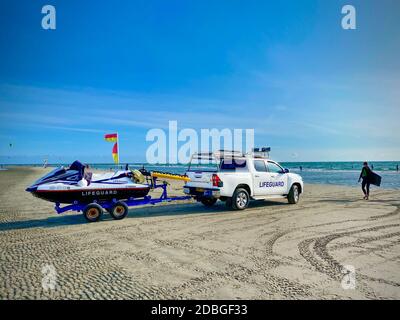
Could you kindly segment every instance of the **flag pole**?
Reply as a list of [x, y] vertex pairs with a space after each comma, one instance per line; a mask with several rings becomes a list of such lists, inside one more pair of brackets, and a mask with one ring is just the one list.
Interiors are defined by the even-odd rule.
[[120, 162], [119, 159], [119, 135], [117, 131], [117, 155], [118, 159], [117, 157], [118, 162], [118, 166]]

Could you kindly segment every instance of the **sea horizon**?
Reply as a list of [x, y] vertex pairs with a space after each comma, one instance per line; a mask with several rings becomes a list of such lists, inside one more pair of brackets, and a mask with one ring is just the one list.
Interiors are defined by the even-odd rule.
[[[288, 168], [291, 172], [299, 174], [302, 176], [305, 183], [316, 184], [341, 185], [350, 186], [357, 186], [359, 176], [363, 161], [315, 161], [311, 162], [279, 162], [283, 167]], [[370, 161], [369, 163], [372, 169], [382, 177], [382, 181], [381, 188], [386, 189], [400, 189], [400, 172], [396, 171], [396, 166], [400, 165], [400, 161]], [[179, 174], [184, 174], [189, 164], [152, 164], [137, 162], [128, 164], [131, 169], [139, 169], [144, 167], [151, 171], [162, 171]], [[122, 162], [118, 165], [111, 163], [87, 163], [91, 168], [99, 170], [111, 170], [122, 169], [126, 166], [126, 162]], [[26, 166], [39, 167], [43, 167], [43, 164], [36, 163], [32, 164], [1, 164], [0, 168], [6, 169], [9, 167], [22, 167]], [[46, 165], [49, 167], [67, 166], [71, 163], [51, 163]]]
[[[324, 168], [329, 167], [333, 170], [354, 170], [356, 165], [362, 165], [365, 160], [353, 160], [349, 161], [343, 160], [330, 161], [324, 160], [322, 161], [276, 161], [282, 165], [290, 165], [290, 167], [298, 167], [303, 166], [303, 169], [307, 169], [312, 168], [306, 165], [314, 165], [316, 168], [322, 165]], [[181, 167], [188, 166], [189, 163], [156, 163], [154, 164], [146, 162], [136, 162], [122, 161], [118, 164], [111, 162], [99, 162], [83, 161], [81, 162], [96, 167], [101, 166], [112, 167], [125, 166], [126, 164], [135, 166], [140, 165], [150, 166], [177, 167]], [[381, 170], [383, 171], [392, 169], [396, 171], [396, 165], [400, 165], [400, 160], [387, 160], [383, 161], [377, 160], [371, 160], [367, 163], [374, 166], [375, 170]], [[28, 162], [24, 163], [22, 162], [8, 163], [2, 162], [0, 166], [33, 166], [37, 167], [44, 166], [44, 162]], [[62, 162], [53, 162], [45, 164], [49, 167], [58, 166], [65, 166], [71, 164], [72, 162]], [[340, 168], [333, 165], [338, 164], [342, 165]]]

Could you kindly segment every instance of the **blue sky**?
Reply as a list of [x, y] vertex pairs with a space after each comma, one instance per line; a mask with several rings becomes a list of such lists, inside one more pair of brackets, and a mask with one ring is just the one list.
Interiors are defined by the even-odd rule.
[[[6, 0], [0, 2], [0, 162], [42, 162], [46, 156], [52, 162], [68, 162], [76, 158], [90, 162], [111, 162], [111, 144], [103, 140], [103, 133], [120, 132], [121, 162], [144, 162], [146, 149], [151, 143], [144, 141], [148, 129], [166, 127], [169, 120], [177, 120], [180, 128], [255, 128], [255, 144], [272, 146], [272, 157], [281, 161], [378, 160], [400, 160], [400, 145], [398, 132], [400, 89], [400, 1], [325, 1], [170, 1], [58, 1]], [[341, 25], [341, 7], [346, 4], [353, 4], [357, 11], [357, 30], [342, 30]], [[57, 30], [41, 29], [41, 7], [46, 4], [53, 4], [57, 11]]]

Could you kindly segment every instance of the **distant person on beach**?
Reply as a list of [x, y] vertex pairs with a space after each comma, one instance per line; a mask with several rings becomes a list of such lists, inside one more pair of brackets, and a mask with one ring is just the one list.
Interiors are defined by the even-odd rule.
[[371, 170], [373, 170], [374, 169], [374, 165], [372, 163], [371, 165]]
[[300, 166], [300, 170], [301, 172], [303, 168], [301, 167], [303, 166]]
[[367, 162], [364, 162], [363, 165], [358, 181], [359, 182], [360, 182], [362, 178], [362, 190], [364, 194], [364, 200], [368, 200], [369, 196], [370, 185], [370, 181], [369, 179], [372, 171], [371, 170], [369, 167]]
[[397, 163], [396, 168], [397, 173], [399, 170], [399, 165]]

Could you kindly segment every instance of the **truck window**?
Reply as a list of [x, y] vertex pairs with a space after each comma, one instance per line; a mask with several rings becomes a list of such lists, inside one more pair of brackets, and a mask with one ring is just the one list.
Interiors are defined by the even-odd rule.
[[261, 172], [267, 172], [267, 170], [264, 160], [254, 160], [254, 166], [256, 171]]
[[246, 168], [246, 160], [242, 159], [222, 159], [220, 165], [220, 170], [223, 171], [236, 171], [237, 168]]
[[276, 173], [282, 173], [283, 169], [281, 167], [274, 163], [270, 162], [268, 162], [268, 168], [269, 172]]
[[208, 161], [204, 161], [197, 159], [193, 159], [192, 162], [189, 163], [189, 166], [187, 171], [196, 172], [214, 172], [218, 171], [218, 164], [215, 159]]

